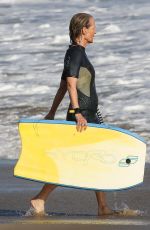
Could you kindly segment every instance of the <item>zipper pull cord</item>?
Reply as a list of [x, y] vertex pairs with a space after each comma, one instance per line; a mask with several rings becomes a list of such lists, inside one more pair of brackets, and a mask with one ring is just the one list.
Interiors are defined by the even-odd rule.
[[99, 106], [97, 109], [97, 116], [100, 124], [103, 123], [104, 123], [103, 118], [100, 111]]

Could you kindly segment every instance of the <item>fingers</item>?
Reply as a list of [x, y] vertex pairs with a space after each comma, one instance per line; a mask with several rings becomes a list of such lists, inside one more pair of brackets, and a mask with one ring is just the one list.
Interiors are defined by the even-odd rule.
[[87, 128], [87, 123], [86, 119], [82, 116], [77, 118], [77, 123], [76, 128], [78, 132], [81, 132], [86, 130]]
[[76, 128], [78, 132], [81, 132], [86, 130], [87, 126], [86, 124], [77, 123]]

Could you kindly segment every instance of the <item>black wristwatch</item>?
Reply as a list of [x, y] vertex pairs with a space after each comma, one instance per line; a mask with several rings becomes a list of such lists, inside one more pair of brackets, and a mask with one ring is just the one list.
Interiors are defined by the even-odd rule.
[[80, 108], [74, 108], [75, 114], [80, 114], [81, 112]]

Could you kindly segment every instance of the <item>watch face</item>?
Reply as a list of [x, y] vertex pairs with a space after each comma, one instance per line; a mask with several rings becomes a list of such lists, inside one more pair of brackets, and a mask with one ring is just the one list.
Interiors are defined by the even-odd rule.
[[69, 113], [74, 114], [75, 112], [75, 110], [74, 109], [71, 109], [70, 108]]

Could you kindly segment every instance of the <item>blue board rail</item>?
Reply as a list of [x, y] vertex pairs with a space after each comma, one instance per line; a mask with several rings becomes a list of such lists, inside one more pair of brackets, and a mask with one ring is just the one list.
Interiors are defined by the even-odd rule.
[[[86, 124], [90, 127], [102, 128], [109, 129], [121, 132], [131, 136], [145, 143], [146, 145], [146, 140], [145, 142], [144, 138], [137, 134], [128, 130], [122, 128], [107, 124], [108, 123], [99, 124], [91, 123]], [[17, 122], [20, 123], [35, 123], [52, 124], [61, 124], [72, 125], [76, 125], [76, 122], [72, 121], [60, 120], [46, 120], [42, 119], [44, 120], [38, 119], [21, 119]]]

